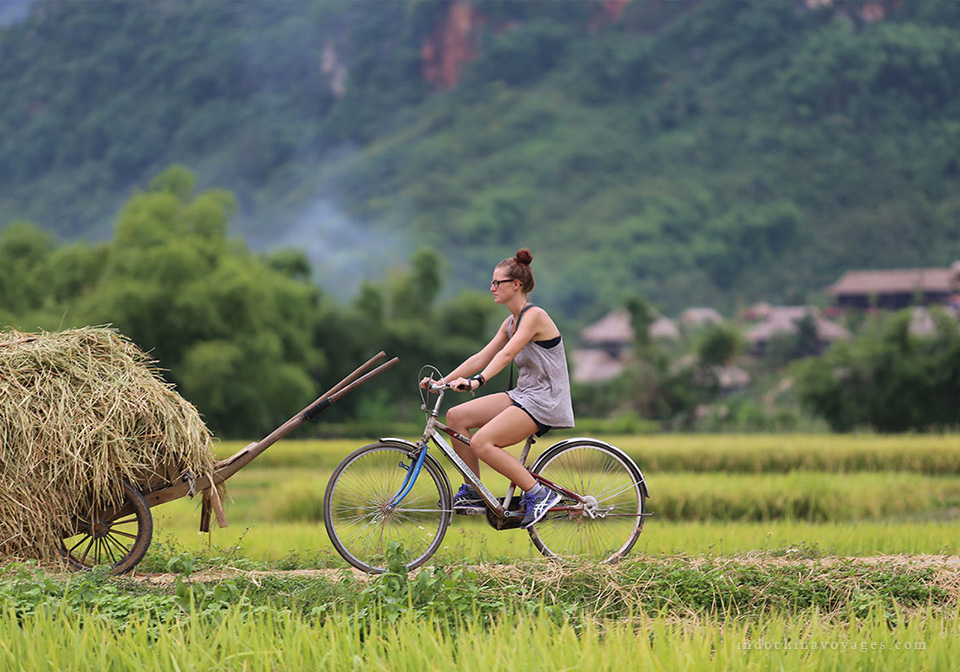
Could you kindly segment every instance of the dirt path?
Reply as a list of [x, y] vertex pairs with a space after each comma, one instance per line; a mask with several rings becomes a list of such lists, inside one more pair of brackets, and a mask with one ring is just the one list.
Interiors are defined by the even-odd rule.
[[[860, 564], [878, 567], [889, 566], [917, 569], [934, 569], [957, 575], [960, 582], [960, 556], [927, 554], [911, 555], [904, 554], [867, 556], [826, 556], [814, 558], [794, 558], [757, 553], [722, 557], [687, 556], [662, 556], [632, 559], [625, 562], [667, 564], [687, 560], [692, 566], [709, 562], [747, 565], [830, 567], [840, 564]], [[245, 578], [257, 585], [261, 579], [269, 577], [286, 578], [305, 577], [323, 578], [335, 581], [348, 577], [357, 580], [369, 580], [371, 576], [350, 567], [288, 570], [245, 570], [229, 567], [199, 572], [190, 575], [193, 582], [212, 583], [234, 578]], [[152, 586], [163, 586], [175, 583], [179, 575], [170, 573], [137, 573], [129, 578]], [[522, 567], [515, 565], [476, 565], [473, 569], [498, 574], [529, 573], [531, 568], [528, 562], [524, 562]], [[543, 565], [544, 575], [564, 573], [562, 568], [552, 563]]]
[[[234, 578], [245, 578], [256, 584], [265, 577], [293, 578], [297, 577], [323, 578], [335, 581], [348, 577], [359, 580], [369, 580], [371, 576], [353, 568], [325, 569], [269, 570], [246, 570], [230, 567], [220, 569], [197, 572], [190, 575], [190, 580], [194, 582], [211, 583]], [[174, 584], [180, 575], [171, 573], [146, 573], [136, 572], [128, 577], [136, 581], [155, 586], [161, 586]]]

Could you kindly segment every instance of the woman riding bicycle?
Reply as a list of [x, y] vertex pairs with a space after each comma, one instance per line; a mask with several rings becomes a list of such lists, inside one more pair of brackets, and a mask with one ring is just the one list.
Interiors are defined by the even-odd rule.
[[[504, 449], [520, 442], [532, 434], [541, 436], [552, 428], [569, 428], [575, 426], [566, 358], [559, 330], [545, 310], [530, 303], [528, 298], [534, 287], [530, 250], [524, 247], [513, 257], [500, 262], [494, 270], [491, 285], [494, 301], [507, 307], [511, 314], [504, 321], [491, 341], [481, 350], [464, 361], [443, 379], [453, 389], [474, 391], [514, 362], [518, 370], [517, 386], [507, 392], [494, 394], [473, 399], [450, 409], [446, 418], [448, 426], [470, 437], [470, 445], [454, 440], [453, 447], [464, 462], [478, 475], [481, 460], [525, 491], [520, 502], [526, 512], [520, 527], [525, 528], [538, 522], [562, 498], [559, 494], [537, 482], [522, 464]], [[486, 506], [471, 484], [464, 483], [453, 498], [454, 509], [462, 510]], [[423, 379], [421, 386], [427, 388], [431, 380]]]

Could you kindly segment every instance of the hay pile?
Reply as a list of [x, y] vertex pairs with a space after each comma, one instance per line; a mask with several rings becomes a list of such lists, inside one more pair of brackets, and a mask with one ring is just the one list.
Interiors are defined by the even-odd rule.
[[0, 331], [0, 556], [52, 560], [62, 535], [76, 516], [88, 517], [90, 508], [113, 505], [122, 501], [122, 480], [127, 480], [144, 492], [178, 481], [188, 472], [198, 477], [213, 471], [213, 438], [194, 407], [163, 381], [153, 363], [137, 346], [111, 328], [84, 328], [60, 332], [33, 334]]

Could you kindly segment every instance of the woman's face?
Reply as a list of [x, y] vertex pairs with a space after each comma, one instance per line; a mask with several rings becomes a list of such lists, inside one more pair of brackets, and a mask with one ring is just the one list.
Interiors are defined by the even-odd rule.
[[507, 269], [498, 267], [493, 274], [490, 288], [496, 303], [503, 303], [513, 296], [518, 290], [518, 281], [508, 276]]

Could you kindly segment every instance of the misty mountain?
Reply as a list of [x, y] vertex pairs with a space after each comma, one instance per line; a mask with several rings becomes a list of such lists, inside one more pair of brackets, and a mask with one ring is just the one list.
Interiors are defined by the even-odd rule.
[[23, 21], [29, 15], [30, 5], [36, 0], [4, 0], [0, 5], [0, 27], [13, 23]]
[[667, 312], [702, 303], [728, 309], [756, 300], [807, 301], [849, 268], [943, 266], [960, 257], [960, 128], [960, 10], [957, 3], [825, 2], [474, 1], [312, 2], [72, 2], [37, 0], [24, 18], [22, 4], [4, 3], [0, 32], [0, 226], [27, 219], [67, 239], [108, 237], [119, 205], [168, 165], [181, 162], [197, 174], [200, 187], [224, 187], [238, 196], [234, 230], [258, 247], [297, 246], [310, 251], [319, 283], [348, 296], [367, 277], [379, 277], [424, 244], [444, 253], [451, 290], [484, 286], [493, 264], [525, 244], [534, 249], [539, 300], [587, 320], [638, 292]]

